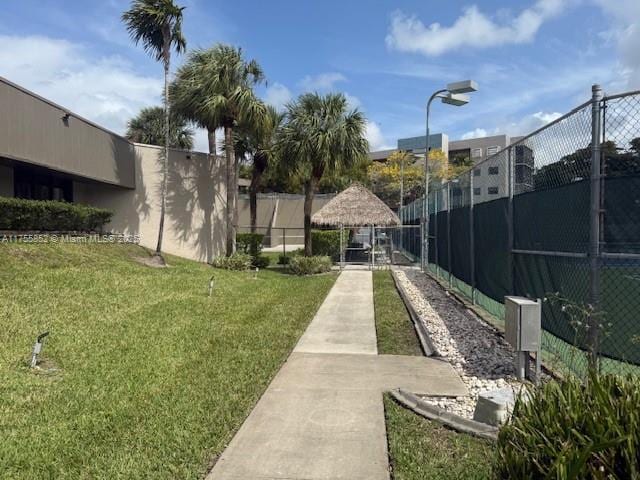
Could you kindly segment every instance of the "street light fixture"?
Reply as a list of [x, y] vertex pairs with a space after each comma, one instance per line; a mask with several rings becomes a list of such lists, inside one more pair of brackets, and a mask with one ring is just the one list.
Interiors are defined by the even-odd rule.
[[423, 249], [421, 257], [421, 262], [422, 270], [425, 271], [428, 265], [428, 259], [427, 259], [429, 243], [429, 218], [428, 209], [429, 179], [428, 160], [430, 148], [430, 131], [429, 126], [430, 110], [431, 104], [435, 98], [440, 98], [443, 103], [455, 106], [462, 106], [468, 103], [470, 99], [466, 94], [474, 92], [478, 90], [478, 84], [472, 80], [466, 80], [457, 82], [449, 83], [446, 88], [434, 92], [427, 102], [426, 111], [426, 140], [425, 151], [424, 174], [424, 189], [423, 220], [424, 230]]

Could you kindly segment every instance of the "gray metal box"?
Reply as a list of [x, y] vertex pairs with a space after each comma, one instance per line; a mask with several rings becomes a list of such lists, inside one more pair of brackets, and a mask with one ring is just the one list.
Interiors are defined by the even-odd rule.
[[505, 296], [505, 338], [510, 345], [517, 351], [539, 351], [541, 342], [541, 303], [522, 297]]

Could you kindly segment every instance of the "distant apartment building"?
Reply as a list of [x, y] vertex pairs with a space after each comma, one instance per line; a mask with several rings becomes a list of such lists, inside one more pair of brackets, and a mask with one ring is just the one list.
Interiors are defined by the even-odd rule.
[[[493, 160], [486, 160], [498, 154], [508, 146], [520, 140], [523, 137], [510, 137], [506, 135], [499, 135], [459, 140], [450, 140], [446, 134], [439, 133], [430, 135], [430, 149], [441, 149], [447, 156], [450, 161], [460, 157], [471, 159], [473, 163], [473, 196], [476, 203], [485, 202], [508, 195], [508, 175], [506, 157], [497, 157]], [[520, 193], [532, 188], [534, 160], [533, 151], [525, 145], [517, 145], [514, 150], [515, 155], [514, 162], [515, 192]], [[423, 163], [426, 144], [426, 136], [399, 139], [397, 143], [397, 149], [409, 152], [416, 156], [419, 163]], [[373, 161], [385, 161], [394, 150], [386, 150], [375, 152], [371, 152], [369, 158]], [[454, 189], [453, 195], [459, 196], [463, 194], [460, 189]], [[457, 198], [453, 198], [454, 204]]]

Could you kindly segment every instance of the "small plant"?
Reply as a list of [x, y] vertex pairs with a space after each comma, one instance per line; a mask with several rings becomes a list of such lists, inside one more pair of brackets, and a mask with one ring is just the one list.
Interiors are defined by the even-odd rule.
[[512, 419], [499, 433], [497, 448], [497, 471], [499, 478], [610, 479], [640, 478], [640, 385], [631, 377], [626, 378], [610, 375], [600, 375], [592, 370], [584, 383], [574, 376], [562, 382], [550, 382], [537, 389], [530, 389], [528, 401], [517, 400]]
[[297, 275], [309, 275], [326, 272], [330, 271], [333, 263], [330, 257], [326, 256], [313, 256], [309, 257], [299, 256], [295, 256], [290, 259], [289, 267], [292, 272]]
[[[569, 324], [574, 331], [573, 346], [577, 349], [588, 347], [591, 354], [591, 368], [597, 368], [599, 351], [599, 347], [598, 343], [600, 337], [605, 337], [609, 334], [612, 323], [605, 321], [605, 312], [597, 309], [592, 304], [584, 304], [563, 296], [558, 292], [547, 294], [544, 299], [549, 305], [558, 309], [566, 318]], [[572, 349], [568, 367], [573, 371], [576, 349]], [[595, 332], [591, 330], [595, 328]], [[598, 340], [594, 342], [594, 338]]]
[[213, 267], [229, 270], [242, 271], [251, 269], [252, 263], [252, 256], [244, 253], [237, 253], [227, 257], [218, 257], [213, 260], [212, 265]]
[[238, 252], [249, 254], [253, 257], [257, 257], [261, 254], [264, 235], [255, 233], [237, 233], [236, 238], [237, 248]]
[[278, 264], [281, 265], [288, 265], [290, 262], [291, 256], [289, 255], [284, 254], [280, 254], [278, 258]]
[[252, 258], [252, 266], [260, 269], [264, 269], [268, 267], [270, 265], [271, 259], [271, 258], [265, 255], [260, 255]]

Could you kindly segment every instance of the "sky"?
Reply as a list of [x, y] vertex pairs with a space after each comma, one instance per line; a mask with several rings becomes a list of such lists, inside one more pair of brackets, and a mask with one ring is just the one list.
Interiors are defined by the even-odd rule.
[[[266, 73], [267, 83], [257, 88], [260, 96], [280, 109], [303, 92], [344, 92], [353, 108], [361, 109], [368, 119], [367, 136], [372, 150], [394, 148], [398, 139], [424, 133], [424, 106], [429, 95], [453, 80], [475, 79], [480, 87], [467, 106], [456, 108], [439, 103], [432, 109], [431, 132], [444, 132], [452, 139], [498, 134], [518, 135], [529, 133], [590, 98], [591, 84], [600, 83], [608, 94], [640, 89], [640, 0], [484, 0], [480, 1], [286, 0], [259, 1], [176, 0], [184, 9], [184, 31], [189, 48], [205, 48], [219, 42], [240, 46], [248, 59], [257, 59]], [[131, 41], [119, 17], [129, 4], [128, 0], [23, 0], [4, 2], [0, 26], [0, 75], [116, 132], [125, 133], [127, 121], [143, 107], [161, 104], [162, 67]], [[199, 130], [196, 135], [196, 150], [206, 150], [206, 136]], [[173, 71], [185, 57], [174, 57]]]

